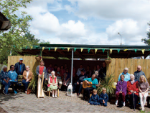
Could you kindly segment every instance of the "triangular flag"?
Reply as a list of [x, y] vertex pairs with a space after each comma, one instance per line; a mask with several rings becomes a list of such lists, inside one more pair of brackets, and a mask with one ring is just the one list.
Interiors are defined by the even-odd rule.
[[76, 48], [74, 48], [74, 52], [76, 52]]
[[127, 51], [129, 49], [124, 49], [124, 51]]
[[57, 49], [57, 48], [56, 46], [55, 49], [55, 53]]
[[81, 48], [81, 53], [83, 50], [83, 48]]
[[63, 50], [66, 48], [61, 48]]
[[46, 47], [42, 47], [42, 52], [45, 48]]
[[145, 50], [146, 49], [142, 49], [142, 54], [144, 54]]
[[118, 53], [120, 52], [120, 49], [117, 49]]
[[112, 54], [112, 49], [110, 49], [110, 54]]
[[88, 48], [88, 54], [90, 52], [90, 48]]
[[70, 48], [67, 48], [68, 50], [69, 53]]
[[137, 49], [134, 49], [136, 54], [137, 50]]
[[106, 49], [102, 49], [103, 54], [105, 50]]
[[27, 49], [27, 45], [26, 48], [24, 49]]
[[32, 49], [34, 47], [32, 46], [29, 48]]
[[96, 53], [98, 49], [95, 49], [95, 53]]
[[52, 48], [49, 48], [49, 52], [50, 50]]

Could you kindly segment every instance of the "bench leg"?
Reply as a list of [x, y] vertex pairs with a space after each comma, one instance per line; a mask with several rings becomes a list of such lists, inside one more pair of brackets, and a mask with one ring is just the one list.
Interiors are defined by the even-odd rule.
[[59, 97], [59, 88], [57, 91], [57, 97]]
[[49, 98], [50, 96], [50, 91], [48, 92], [49, 94]]

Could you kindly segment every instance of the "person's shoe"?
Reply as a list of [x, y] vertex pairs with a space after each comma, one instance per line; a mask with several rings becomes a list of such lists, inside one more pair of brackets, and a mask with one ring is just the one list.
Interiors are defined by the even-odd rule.
[[123, 102], [123, 106], [125, 106], [125, 102]]
[[117, 106], [118, 105], [118, 101], [117, 99], [115, 105]]

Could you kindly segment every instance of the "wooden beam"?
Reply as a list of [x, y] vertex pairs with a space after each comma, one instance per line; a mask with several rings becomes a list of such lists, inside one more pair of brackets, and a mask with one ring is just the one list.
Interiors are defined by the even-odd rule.
[[129, 58], [131, 51], [129, 51], [127, 57], [128, 58]]
[[74, 53], [80, 57], [81, 59], [85, 59], [84, 58], [78, 51], [74, 52]]
[[60, 50], [56, 50], [65, 57], [66, 57], [70, 59], [71, 58], [62, 51]]
[[148, 52], [144, 55], [144, 60], [150, 53], [150, 51]]

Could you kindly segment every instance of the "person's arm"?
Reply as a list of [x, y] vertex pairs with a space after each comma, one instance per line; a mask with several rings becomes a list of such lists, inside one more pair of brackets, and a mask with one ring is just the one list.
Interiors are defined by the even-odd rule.
[[16, 63], [14, 67], [15, 68], [14, 71], [17, 71], [18, 67], [18, 63]]
[[130, 92], [131, 91], [130, 82], [129, 80], [127, 83], [127, 91]]
[[37, 66], [36, 70], [36, 74], [39, 75], [39, 66]]
[[107, 97], [107, 100], [106, 100], [108, 103], [109, 98], [107, 94], [106, 93]]
[[23, 73], [23, 79], [27, 80], [25, 79], [28, 79], [26, 77], [25, 70]]
[[46, 79], [47, 78], [47, 74], [46, 67], [44, 67], [44, 78]]
[[84, 81], [89, 81], [89, 78], [84, 78], [83, 82]]
[[116, 93], [120, 92], [119, 82], [117, 82], [116, 89]]
[[57, 86], [58, 82], [57, 84], [57, 78], [56, 76], [56, 81], [55, 85]]
[[147, 81], [146, 85], [147, 89], [144, 93], [147, 93], [149, 89], [149, 83]]

